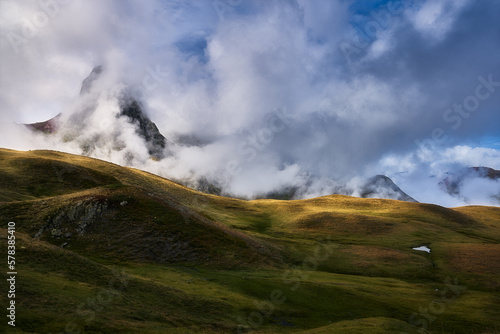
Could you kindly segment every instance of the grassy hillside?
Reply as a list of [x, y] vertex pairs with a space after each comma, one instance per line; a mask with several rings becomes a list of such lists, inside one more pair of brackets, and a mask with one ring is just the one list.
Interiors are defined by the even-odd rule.
[[[203, 194], [152, 174], [90, 158], [49, 151], [22, 152], [0, 149], [0, 196], [1, 250], [7, 252], [7, 221], [16, 222], [18, 277], [16, 299], [18, 316], [14, 333], [295, 333], [498, 333], [500, 322], [500, 208], [475, 206], [449, 209], [434, 205], [375, 199], [362, 199], [336, 195], [297, 201], [264, 200], [246, 201]], [[411, 249], [423, 244], [432, 249], [430, 254]], [[1, 293], [0, 304], [7, 305], [7, 295]]]

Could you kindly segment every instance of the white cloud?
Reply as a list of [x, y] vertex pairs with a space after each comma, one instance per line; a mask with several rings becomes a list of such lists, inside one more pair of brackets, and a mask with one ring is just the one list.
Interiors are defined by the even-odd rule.
[[446, 149], [443, 153], [443, 158], [449, 161], [453, 161], [461, 164], [467, 166], [478, 166], [476, 167], [485, 166], [499, 170], [500, 170], [500, 150], [489, 148], [476, 147], [472, 147], [461, 145]]
[[[500, 47], [490, 41], [498, 39], [498, 22], [486, 15], [496, 10], [489, 9], [476, 17], [469, 18], [471, 28], [463, 30], [461, 16], [471, 4], [467, 1], [425, 1], [422, 6], [409, 6], [404, 15], [394, 17], [387, 29], [378, 33], [368, 48], [362, 50], [355, 72], [345, 61], [338, 45], [351, 30], [350, 1], [246, 1], [227, 11], [221, 20], [211, 1], [74, 0], [59, 8], [49, 21], [15, 51], [4, 32], [22, 33], [23, 21], [44, 10], [37, 1], [2, 0], [1, 4], [0, 113], [2, 135], [0, 146], [22, 149], [49, 148], [80, 154], [84, 144], [93, 144], [93, 156], [155, 172], [163, 176], [184, 180], [203, 176], [223, 184], [227, 191], [240, 195], [254, 195], [285, 186], [298, 186], [305, 197], [336, 192], [356, 193], [366, 177], [385, 173], [412, 196], [420, 200], [457, 204], [456, 199], [441, 201], [429, 175], [444, 172], [455, 166], [478, 165], [500, 168], [498, 151], [457, 145], [449, 149], [417, 150], [413, 141], [427, 136], [430, 129], [441, 126], [443, 109], [463, 100], [477, 84], [476, 76], [499, 72], [496, 57]], [[159, 163], [150, 160], [142, 140], [125, 120], [115, 118], [118, 111], [117, 91], [128, 85], [143, 93], [144, 110], [169, 140], [169, 156]], [[93, 102], [79, 97], [81, 81], [99, 64], [104, 65], [105, 73], [95, 84], [97, 106], [87, 117], [71, 122], [58, 136], [47, 138], [29, 135], [25, 129], [12, 127], [10, 122], [32, 122], [45, 120], [61, 112], [69, 119]], [[498, 123], [498, 97], [495, 93], [455, 136], [459, 139], [482, 135], [484, 129]], [[269, 120], [277, 109], [287, 109], [286, 126], [263, 143], [254, 137], [269, 128]], [[203, 143], [199, 147], [173, 143], [178, 136], [191, 136]], [[235, 161], [243, 169], [238, 175], [225, 175], [229, 161]], [[470, 31], [470, 36], [451, 38], [455, 32]], [[480, 34], [474, 29], [481, 29], [483, 20], [492, 26]], [[458, 40], [469, 47], [455, 48]], [[73, 141], [60, 140], [69, 136]], [[458, 67], [446, 67], [456, 62]]]
[[427, 38], [438, 41], [443, 39], [446, 35], [453, 27], [453, 25], [456, 21], [457, 17], [470, 0], [426, 0], [416, 11], [409, 14], [411, 20], [416, 30], [422, 33]]
[[498, 170], [500, 165], [500, 150], [460, 145], [432, 151], [427, 148], [417, 147], [414, 152], [401, 155], [389, 155], [384, 157], [377, 166], [372, 166], [381, 173], [385, 172], [406, 192], [417, 200], [439, 204], [445, 206], [457, 206], [469, 204], [499, 205], [498, 200], [491, 197], [500, 194], [500, 183], [496, 180], [474, 177], [466, 178], [460, 190], [460, 196], [452, 196], [445, 192], [439, 183], [451, 175], [463, 173], [466, 168], [473, 167], [489, 167]]

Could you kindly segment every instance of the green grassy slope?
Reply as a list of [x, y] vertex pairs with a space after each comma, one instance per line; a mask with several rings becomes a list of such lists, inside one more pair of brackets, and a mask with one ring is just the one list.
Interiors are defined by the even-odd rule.
[[[448, 209], [433, 205], [374, 199], [362, 199], [336, 195], [297, 201], [260, 200], [246, 201], [203, 194], [152, 174], [90, 158], [50, 151], [22, 152], [0, 149], [0, 194], [1, 248], [5, 255], [7, 221], [16, 221], [18, 276], [16, 299], [18, 307], [17, 325], [13, 333], [62, 333], [66, 332], [107, 333], [234, 333], [251, 331], [257, 333], [495, 333], [500, 326], [500, 208], [476, 206]], [[433, 250], [429, 254], [411, 249], [425, 244]], [[1, 293], [0, 304], [7, 305], [7, 295]]]

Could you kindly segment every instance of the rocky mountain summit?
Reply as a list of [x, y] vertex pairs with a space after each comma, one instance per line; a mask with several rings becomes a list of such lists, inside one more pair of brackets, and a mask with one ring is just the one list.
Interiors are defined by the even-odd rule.
[[[136, 126], [136, 134], [145, 140], [149, 155], [153, 158], [158, 160], [164, 158], [164, 151], [167, 145], [167, 140], [161, 133], [155, 123], [147, 116], [142, 106], [142, 102], [130, 96], [125, 88], [119, 95], [119, 113], [115, 116], [118, 118], [124, 116], [128, 119], [128, 122]], [[31, 130], [48, 134], [54, 134], [60, 130], [64, 130], [64, 124], [61, 124], [63, 118], [63, 114], [59, 114], [53, 118], [43, 122], [24, 124]], [[85, 98], [87, 94], [97, 93], [93, 91], [93, 85], [99, 78], [104, 71], [103, 66], [95, 66], [88, 77], [83, 80], [81, 87], [80, 94], [81, 98]], [[84, 107], [81, 111], [71, 116], [70, 120], [81, 125], [81, 123], [85, 124], [85, 119], [97, 107], [93, 105]], [[87, 153], [94, 143], [86, 143], [82, 147], [83, 153]], [[77, 137], [79, 134], [73, 134], [69, 137]]]
[[136, 133], [146, 140], [149, 154], [156, 159], [161, 159], [165, 156], [163, 152], [166, 146], [167, 140], [160, 132], [155, 123], [150, 120], [142, 110], [139, 102], [130, 98], [126, 98], [124, 103], [122, 103], [121, 108], [120, 116], [125, 116], [129, 118], [130, 123], [137, 124]]
[[412, 202], [417, 202], [415, 199], [408, 195], [403, 191], [388, 177], [384, 175], [376, 175], [368, 180], [362, 188], [361, 195], [362, 198], [378, 197], [379, 198], [389, 198], [403, 201]]
[[[120, 111], [117, 117], [124, 116], [128, 118], [129, 122], [136, 125], [136, 133], [146, 141], [149, 154], [156, 159], [162, 159], [164, 156], [163, 152], [166, 146], [166, 138], [161, 134], [156, 125], [145, 113], [141, 106], [141, 102], [132, 97], [124, 90], [119, 98], [120, 102]], [[90, 92], [93, 84], [103, 72], [103, 66], [96, 66], [89, 75], [82, 83], [80, 95]]]
[[83, 80], [80, 92], [80, 96], [91, 91], [92, 85], [94, 81], [98, 78], [103, 71], [103, 67], [101, 66], [95, 66], [91, 72], [88, 77]]
[[471, 181], [478, 180], [491, 180], [496, 181], [499, 185], [497, 194], [493, 196], [498, 200], [498, 203], [500, 203], [500, 171], [492, 168], [486, 167], [467, 167], [469, 168], [464, 168], [452, 173], [448, 173], [448, 176], [439, 182], [439, 187], [440, 186], [442, 190], [451, 195], [457, 197], [462, 197], [466, 199], [463, 190], [466, 184]]

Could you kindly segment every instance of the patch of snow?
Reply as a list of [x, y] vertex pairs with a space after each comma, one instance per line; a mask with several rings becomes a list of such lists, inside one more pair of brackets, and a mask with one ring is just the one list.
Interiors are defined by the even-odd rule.
[[430, 248], [429, 248], [426, 246], [419, 246], [421, 247], [416, 247], [411, 249], [419, 251], [424, 251], [429, 253], [431, 252]]

